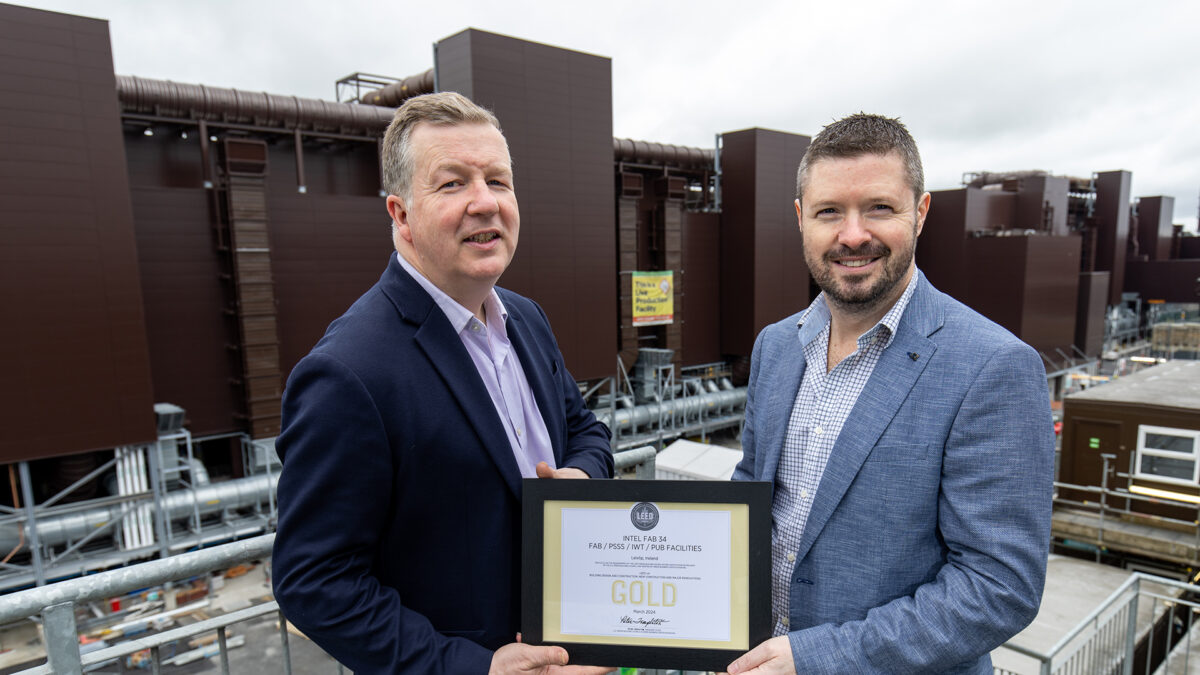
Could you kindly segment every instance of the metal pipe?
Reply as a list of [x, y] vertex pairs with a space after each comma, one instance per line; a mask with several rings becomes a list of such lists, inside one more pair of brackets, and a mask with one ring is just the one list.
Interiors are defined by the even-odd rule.
[[712, 412], [734, 409], [745, 405], [746, 397], [746, 387], [729, 390], [724, 390], [655, 403], [649, 403], [614, 411], [596, 411], [597, 418], [612, 430], [627, 431], [673, 415], [677, 415], [685, 418], [698, 415], [703, 409]]
[[343, 132], [350, 130], [374, 134], [383, 131], [392, 119], [394, 111], [383, 107], [342, 103], [297, 97], [181, 83], [130, 76], [118, 75], [116, 79], [118, 97], [124, 113], [135, 113], [213, 122], [249, 124], [288, 129], [308, 129], [316, 131]]
[[614, 160], [618, 162], [641, 163], [699, 170], [706, 170], [712, 168], [714, 160], [714, 149], [700, 148], [618, 138], [613, 138]]
[[[196, 487], [195, 490], [180, 490], [168, 493], [162, 501], [162, 511], [168, 520], [179, 520], [191, 516], [197, 507], [201, 516], [256, 506], [268, 500], [278, 481], [278, 474], [256, 476]], [[106, 506], [64, 515], [40, 519], [28, 530], [42, 545], [53, 546], [81, 538], [120, 517], [122, 504]], [[11, 522], [0, 526], [0, 549], [11, 548], [19, 539], [19, 529], [23, 524]]]
[[[4, 541], [11, 543], [13, 538], [20, 542], [23, 528], [26, 532], [25, 538], [28, 542], [36, 586], [44, 586], [46, 582], [42, 561], [41, 552], [42, 545], [39, 536], [39, 529], [36, 525], [36, 512], [34, 504], [32, 486], [28, 462], [22, 460], [19, 464], [19, 473], [26, 520], [25, 524], [14, 524], [4, 528], [6, 535], [9, 530], [13, 530], [14, 537], [5, 537]], [[15, 546], [3, 546], [4, 549], [15, 549]]]
[[614, 470], [618, 471], [632, 467], [636, 467], [636, 479], [653, 479], [655, 475], [655, 469], [656, 449], [651, 446], [644, 446], [614, 453]]
[[422, 73], [408, 77], [378, 89], [362, 94], [360, 102], [364, 104], [394, 108], [400, 106], [406, 99], [419, 95], [435, 92], [434, 69], [430, 68]]

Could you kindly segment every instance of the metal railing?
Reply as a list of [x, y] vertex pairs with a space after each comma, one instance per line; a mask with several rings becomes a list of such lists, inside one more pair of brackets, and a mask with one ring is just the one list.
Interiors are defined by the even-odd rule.
[[[1194, 598], [1200, 597], [1200, 586], [1134, 571], [1129, 578], [1089, 615], [1044, 654], [1009, 642], [1001, 647], [1035, 660], [1039, 675], [1096, 674], [1148, 675], [1153, 672], [1170, 672], [1171, 666], [1182, 661], [1183, 672], [1187, 672], [1191, 653], [1196, 614], [1200, 611], [1200, 604]], [[996, 675], [1032, 671], [1015, 671], [996, 668]]]
[[[270, 557], [275, 534], [269, 534], [236, 542], [173, 556], [14, 593], [0, 597], [0, 624], [41, 616], [47, 659], [46, 663], [20, 672], [15, 675], [31, 675], [49, 673], [56, 675], [80, 675], [93, 666], [149, 650], [152, 672], [159, 673], [163, 663], [161, 650], [166, 645], [216, 631], [221, 672], [229, 673], [227, 628], [231, 625], [270, 615], [278, 616], [279, 634], [283, 654], [282, 673], [291, 674], [291, 660], [286, 622], [275, 601], [264, 602], [185, 626], [141, 637], [85, 653], [81, 652], [76, 616], [76, 607], [127, 593], [229, 568], [239, 564]], [[339, 664], [336, 672], [344, 672]]]
[[[163, 558], [185, 549], [271, 531], [276, 514], [274, 485], [279, 473], [275, 465], [268, 464], [263, 472], [219, 484], [196, 480], [201, 467], [194, 461], [192, 436], [185, 431], [161, 436], [155, 444], [117, 448], [112, 457], [54, 495], [36, 504], [29, 462], [23, 461], [9, 466], [16, 507], [0, 506], [0, 590], [24, 587], [155, 557]], [[119, 495], [70, 502], [89, 484], [111, 471], [115, 473]], [[168, 489], [176, 482], [181, 489]]]
[[[1157, 525], [1177, 526], [1181, 530], [1193, 530], [1193, 536], [1189, 563], [1200, 562], [1200, 512], [1200, 504], [1174, 500], [1164, 497], [1143, 495], [1124, 489], [1111, 488], [1109, 484], [1109, 475], [1129, 481], [1132, 477], [1132, 466], [1129, 472], [1117, 472], [1114, 465], [1115, 455], [1104, 452], [1101, 456], [1103, 464], [1100, 486], [1079, 485], [1054, 481], [1055, 492], [1054, 505], [1094, 511], [1097, 516], [1095, 551], [1097, 562], [1108, 544], [1105, 537], [1107, 520], [1111, 517], [1119, 518], [1140, 517], [1148, 519]], [[1189, 519], [1181, 519], [1158, 515], [1151, 515], [1135, 511], [1130, 507], [1133, 502], [1174, 506], [1194, 512], [1195, 516]], [[1060, 490], [1096, 495], [1096, 502], [1071, 499], [1061, 496]], [[1135, 461], [1136, 453], [1131, 453], [1130, 462]], [[1117, 506], [1111, 504], [1114, 499], [1123, 505]]]

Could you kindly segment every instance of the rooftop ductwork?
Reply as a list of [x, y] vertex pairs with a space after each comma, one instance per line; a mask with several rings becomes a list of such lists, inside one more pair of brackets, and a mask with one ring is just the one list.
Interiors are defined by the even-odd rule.
[[381, 133], [391, 121], [394, 111], [387, 108], [272, 94], [117, 75], [117, 92], [123, 113], [207, 121], [330, 133], [348, 133], [371, 134]]
[[619, 162], [641, 164], [662, 165], [674, 168], [696, 170], [712, 170], [714, 165], [714, 150], [627, 139], [613, 138], [614, 161]]
[[378, 89], [366, 92], [361, 95], [360, 103], [376, 106], [396, 108], [409, 98], [420, 95], [434, 92], [434, 72], [431, 68], [421, 73], [408, 77]]

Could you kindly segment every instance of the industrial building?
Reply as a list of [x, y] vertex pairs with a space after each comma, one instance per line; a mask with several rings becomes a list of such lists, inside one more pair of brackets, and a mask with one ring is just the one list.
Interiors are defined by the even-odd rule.
[[[794, 171], [810, 139], [801, 133], [754, 128], [720, 133], [713, 149], [613, 138], [612, 66], [609, 58], [470, 29], [436, 42], [433, 63], [414, 63], [396, 78], [356, 73], [338, 82], [339, 102], [114, 74], [107, 21], [0, 4], [0, 92], [0, 277], [5, 383], [0, 392], [0, 460], [8, 465], [12, 493], [0, 507], [0, 589], [29, 585], [271, 529], [280, 399], [288, 372], [343, 310], [378, 278], [392, 250], [380, 179], [379, 140], [397, 105], [411, 95], [437, 90], [456, 90], [496, 112], [510, 145], [522, 211], [521, 246], [500, 284], [534, 299], [547, 311], [568, 366], [595, 412], [614, 431], [614, 450], [739, 427], [753, 339], [761, 328], [806, 306], [817, 294], [804, 263], [793, 209]], [[1023, 171], [969, 175], [960, 189], [936, 192], [916, 259], [933, 283], [1014, 332], [1044, 355], [1053, 395], [1068, 389], [1070, 375], [1092, 369], [1104, 351], [1135, 337], [1148, 305], [1197, 302], [1200, 242], [1171, 223], [1172, 197], [1132, 198], [1128, 170], [1073, 177]], [[670, 322], [639, 324], [633, 315], [634, 272], [671, 272], [674, 310]]]

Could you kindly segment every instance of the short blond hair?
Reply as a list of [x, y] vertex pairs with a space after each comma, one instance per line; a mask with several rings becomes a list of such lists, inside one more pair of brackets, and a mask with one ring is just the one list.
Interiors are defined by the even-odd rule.
[[383, 188], [390, 194], [396, 195], [408, 202], [411, 197], [412, 181], [415, 163], [411, 148], [411, 133], [421, 123], [448, 126], [467, 124], [489, 124], [502, 132], [498, 119], [489, 111], [457, 92], [440, 92], [417, 96], [407, 100], [397, 110], [384, 135], [382, 153]]

